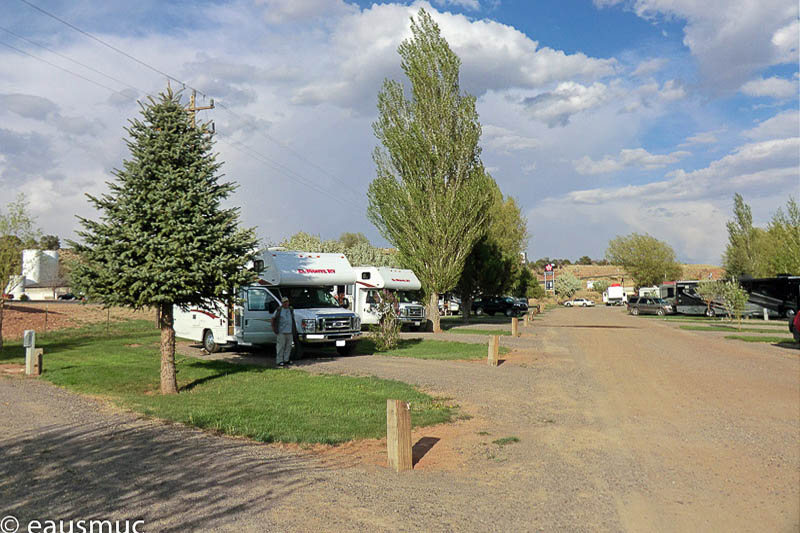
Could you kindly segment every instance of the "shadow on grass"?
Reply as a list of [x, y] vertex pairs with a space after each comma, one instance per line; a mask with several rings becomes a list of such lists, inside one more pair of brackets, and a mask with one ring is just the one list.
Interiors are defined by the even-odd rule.
[[486, 317], [484, 316], [478, 317], [472, 316], [468, 322], [465, 322], [459, 318], [454, 320], [441, 320], [440, 325], [442, 330], [445, 331], [458, 327], [477, 325], [494, 325], [511, 324], [511, 317], [502, 316], [494, 317]]
[[215, 361], [199, 361], [180, 364], [180, 368], [201, 368], [204, 370], [213, 370], [214, 374], [197, 379], [180, 387], [180, 391], [189, 391], [200, 385], [204, 384], [219, 378], [238, 373], [251, 371], [250, 365], [244, 364], [239, 364], [223, 361]]
[[43, 510], [48, 518], [105, 518], [113, 520], [144, 520], [146, 531], [176, 532], [227, 527], [236, 520], [265, 514], [293, 492], [304, 489], [320, 481], [320, 474], [315, 468], [295, 457], [278, 455], [268, 450], [232, 440], [199, 435], [195, 430], [134, 422], [132, 426], [116, 418], [105, 421], [95, 420], [79, 425], [65, 423], [43, 427], [0, 441], [0, 490], [3, 495], [3, 512], [17, 517], [23, 526], [33, 519], [43, 520]]

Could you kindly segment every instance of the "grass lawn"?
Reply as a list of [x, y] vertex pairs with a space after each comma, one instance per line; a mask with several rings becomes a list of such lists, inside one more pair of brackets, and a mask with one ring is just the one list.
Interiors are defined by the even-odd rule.
[[[465, 360], [482, 359], [487, 357], [488, 344], [478, 344], [424, 339], [400, 339], [397, 347], [391, 350], [383, 352], [377, 352], [373, 341], [365, 336], [357, 343], [356, 355], [365, 355], [372, 354], [380, 356], [407, 357], [421, 359], [452, 360]], [[335, 354], [335, 350], [331, 347], [314, 351], [317, 352]], [[500, 346], [498, 351], [501, 355], [510, 352], [508, 348]]]
[[[44, 379], [73, 391], [104, 397], [118, 405], [152, 416], [267, 442], [273, 441], [334, 444], [361, 438], [379, 438], [385, 434], [386, 399], [399, 399], [411, 403], [413, 426], [424, 426], [451, 421], [457, 414], [457, 408], [444, 400], [431, 397], [404, 383], [374, 378], [314, 375], [301, 371], [263, 368], [194, 358], [178, 358], [178, 383], [182, 393], [165, 397], [159, 394], [159, 333], [150, 321], [131, 321], [112, 325], [108, 336], [103, 325], [51, 333], [36, 346], [44, 348]], [[7, 342], [0, 356], [1, 363], [24, 363], [24, 353], [20, 342]], [[410, 346], [399, 349], [422, 352], [425, 346]], [[445, 348], [434, 346], [434, 352], [448, 352]]]
[[706, 331], [743, 332], [770, 333], [776, 333], [781, 330], [777, 328], [753, 328], [743, 327], [738, 330], [736, 326], [728, 325], [698, 326], [681, 325], [678, 329], [697, 331]]
[[755, 342], [778, 343], [793, 343], [794, 339], [791, 337], [765, 336], [750, 336], [730, 335], [725, 337], [725, 339], [729, 339], [738, 340], [746, 342]]

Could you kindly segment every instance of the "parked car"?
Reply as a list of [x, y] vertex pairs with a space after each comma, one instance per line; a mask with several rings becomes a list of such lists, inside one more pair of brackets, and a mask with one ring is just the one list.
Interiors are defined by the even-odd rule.
[[590, 300], [583, 298], [577, 298], [572, 300], [564, 302], [565, 307], [588, 307], [596, 305], [592, 300]]
[[527, 303], [522, 303], [511, 297], [482, 296], [473, 301], [472, 308], [473, 312], [477, 315], [487, 314], [492, 315], [500, 313], [510, 316], [518, 315], [526, 313], [528, 309]]
[[655, 314], [661, 316], [672, 313], [672, 306], [662, 299], [661, 298], [647, 297], [638, 297], [635, 303], [629, 303], [628, 306], [629, 313], [633, 315], [646, 314]]
[[440, 314], [445, 315], [452, 315], [459, 314], [461, 310], [461, 300], [455, 296], [447, 298], [440, 298], [438, 305]]
[[68, 301], [76, 300], [77, 296], [72, 293], [68, 293], [60, 295], [59, 295], [57, 299], [59, 300]]
[[800, 343], [800, 313], [795, 312], [793, 316], [788, 320], [789, 324], [789, 330], [793, 335], [795, 342]]

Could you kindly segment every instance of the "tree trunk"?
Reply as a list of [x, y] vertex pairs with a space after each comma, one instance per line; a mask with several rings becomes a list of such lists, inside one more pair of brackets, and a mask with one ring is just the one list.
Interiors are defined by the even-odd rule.
[[438, 306], [439, 294], [435, 292], [431, 292], [430, 299], [428, 307], [428, 318], [432, 325], [431, 330], [436, 333], [440, 333], [442, 331], [440, 325], [440, 318]]
[[472, 294], [461, 294], [461, 304], [462, 322], [466, 325], [469, 321], [472, 304]]
[[[5, 301], [1, 293], [0, 296], [0, 350], [2, 350], [3, 346], [2, 334], [3, 314], [4, 313]], [[1, 289], [0, 289], [1, 292], [3, 290]]]
[[173, 394], [178, 393], [175, 360], [175, 337], [173, 317], [173, 306], [170, 304], [161, 304], [160, 320], [161, 334], [161, 368], [160, 377], [162, 394]]

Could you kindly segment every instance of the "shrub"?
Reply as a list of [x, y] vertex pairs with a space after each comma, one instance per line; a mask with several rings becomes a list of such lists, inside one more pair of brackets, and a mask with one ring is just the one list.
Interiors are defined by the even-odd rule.
[[22, 294], [19, 299], [19, 301], [29, 301], [30, 299], [28, 295], [26, 294]]
[[560, 298], [571, 298], [581, 287], [581, 281], [570, 272], [566, 271], [559, 274], [555, 280], [554, 287], [556, 295]]
[[370, 327], [370, 338], [374, 341], [377, 351], [387, 351], [392, 349], [398, 344], [399, 333], [401, 325], [397, 315], [398, 301], [394, 293], [385, 289], [378, 294], [378, 299], [377, 310], [379, 318], [379, 323]]

